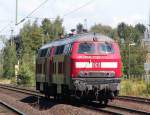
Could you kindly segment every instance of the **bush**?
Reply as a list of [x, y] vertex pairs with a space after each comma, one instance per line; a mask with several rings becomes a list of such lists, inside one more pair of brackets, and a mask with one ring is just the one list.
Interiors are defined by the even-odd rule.
[[120, 94], [123, 95], [131, 95], [132, 91], [132, 83], [130, 81], [126, 80], [125, 80], [121, 82], [121, 90]]
[[146, 83], [146, 87], [143, 91], [143, 92], [145, 96], [150, 97], [150, 83]]
[[145, 82], [141, 80], [137, 80], [136, 78], [134, 79], [132, 79], [128, 80], [130, 79], [122, 80], [121, 85], [120, 95], [124, 95], [135, 96], [146, 97], [150, 97], [150, 84]]
[[10, 78], [15, 77], [15, 71], [16, 57], [16, 51], [14, 43], [13, 45], [10, 45], [9, 41], [4, 48], [3, 57], [3, 77], [5, 78], [12, 79]]
[[28, 64], [23, 63], [20, 68], [19, 70], [19, 74], [17, 79], [18, 83], [18, 84], [27, 85], [32, 85], [33, 83], [34, 73], [33, 72]]

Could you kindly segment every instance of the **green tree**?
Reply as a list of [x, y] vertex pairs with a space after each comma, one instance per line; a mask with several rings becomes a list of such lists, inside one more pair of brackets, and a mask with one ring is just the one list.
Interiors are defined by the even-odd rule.
[[137, 29], [140, 33], [144, 34], [144, 33], [146, 29], [146, 27], [142, 24], [139, 23], [135, 25], [135, 29]]
[[32, 24], [29, 23], [31, 22], [27, 22], [21, 30], [20, 33], [22, 43], [22, 47], [23, 51], [22, 52], [22, 57], [24, 54], [33, 55], [36, 50], [41, 46], [42, 46], [43, 42], [43, 37], [42, 33], [43, 35], [42, 31], [43, 32], [41, 28], [38, 26], [36, 21]]
[[[127, 70], [128, 72], [129, 67], [130, 66], [130, 74], [131, 73], [135, 74], [136, 73], [140, 74], [144, 73], [144, 64], [146, 57], [146, 52], [141, 45], [141, 36], [144, 34], [142, 33], [144, 30], [144, 26], [142, 25], [137, 25], [134, 27], [130, 25], [130, 26], [124, 23], [120, 23], [117, 28], [119, 38], [122, 39], [124, 39], [124, 43], [120, 45], [121, 47], [121, 51], [123, 63], [123, 65], [126, 70], [124, 70], [124, 72], [125, 74]], [[130, 46], [132, 45], [129, 45], [133, 43], [135, 43], [135, 46]], [[129, 65], [129, 59], [130, 61], [130, 65]], [[129, 51], [129, 46], [130, 48], [130, 52]], [[130, 54], [130, 58], [129, 56], [129, 52]], [[127, 58], [128, 56], [128, 60]], [[125, 60], [127, 61], [124, 61]]]
[[61, 32], [62, 35], [64, 32], [64, 27], [62, 25], [63, 20], [58, 16], [53, 23], [52, 29], [54, 37], [54, 38], [58, 38]]
[[62, 25], [62, 21], [63, 21], [59, 16], [53, 21], [48, 20], [50, 19], [44, 19], [42, 22], [41, 29], [42, 27], [44, 38], [44, 43], [45, 43], [54, 39], [58, 38], [60, 34], [64, 34], [64, 27]]
[[117, 28], [118, 35], [121, 39], [122, 38], [126, 39], [127, 35], [126, 36], [127, 26], [126, 24], [122, 22], [122, 23], [119, 24]]
[[53, 27], [52, 23], [49, 19], [45, 18], [42, 22], [41, 29], [42, 27], [44, 38], [43, 36], [44, 40], [44, 44], [45, 43], [52, 39], [53, 37], [53, 32], [52, 28], [53, 30], [52, 26]]
[[31, 63], [25, 62], [23, 62], [20, 66], [19, 72], [18, 81], [19, 84], [30, 85], [34, 85], [35, 83], [34, 84], [35, 80], [35, 77], [33, 76], [35, 76], [33, 71], [30, 66], [31, 66]]
[[112, 28], [109, 26], [99, 24], [95, 24], [95, 25], [91, 27], [90, 31], [92, 32], [99, 33], [110, 36], [112, 32]]
[[[21, 78], [18, 79], [24, 80], [26, 81], [21, 81], [21, 83], [27, 83], [28, 80], [30, 83], [29, 77], [31, 80], [31, 75], [34, 76], [35, 70], [35, 62], [36, 50], [41, 47], [44, 42], [43, 31], [41, 27], [39, 26], [38, 25], [36, 21], [32, 24], [29, 22], [26, 23], [23, 27], [20, 32], [20, 35], [19, 35], [21, 39], [22, 45], [21, 50], [22, 48], [21, 53], [20, 63], [19, 67], [20, 65], [19, 73]], [[27, 70], [29, 71], [28, 74], [24, 74]], [[27, 67], [28, 65], [28, 69]]]
[[3, 63], [3, 73], [4, 71], [3, 75], [4, 77], [9, 78], [15, 77], [15, 71], [16, 57], [16, 49], [14, 44], [10, 44], [10, 39], [5, 45], [3, 53], [3, 60], [4, 58]]
[[42, 22], [42, 25], [41, 26], [43, 30], [43, 32], [45, 35], [53, 33], [52, 32], [52, 23], [49, 19], [45, 18]]
[[4, 76], [3, 75], [3, 50], [1, 48], [0, 53], [0, 77]]
[[130, 25], [130, 26], [122, 22], [122, 23], [119, 24], [117, 28], [118, 33], [118, 37], [119, 35], [120, 39], [124, 39], [125, 43], [128, 44], [134, 42], [134, 43], [138, 43], [139, 44], [141, 40], [141, 34], [144, 34], [140, 32], [145, 31], [144, 28], [145, 27], [141, 24], [139, 24], [134, 27]]
[[131, 55], [130, 58], [130, 68], [131, 66], [130, 70], [131, 68], [131, 73], [136, 74], [143, 74], [144, 72], [144, 64], [146, 60], [146, 50], [142, 47], [138, 45], [134, 46], [131, 46], [131, 50], [130, 55]]

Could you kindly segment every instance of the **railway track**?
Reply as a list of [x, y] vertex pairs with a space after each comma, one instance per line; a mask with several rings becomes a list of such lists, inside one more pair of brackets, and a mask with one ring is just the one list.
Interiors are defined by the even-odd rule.
[[[115, 114], [119, 115], [124, 114], [133, 114], [131, 113], [136, 114], [150, 114], [149, 112], [138, 110], [130, 108], [117, 106], [115, 105], [109, 105], [105, 108], [93, 107], [95, 106], [88, 105], [84, 105], [82, 106], [88, 108], [86, 109], [90, 109], [94, 110], [108, 114]], [[0, 83], [0, 88], [2, 88], [18, 92], [27, 94], [36, 96], [40, 97], [44, 97], [44, 95], [43, 95], [38, 92], [34, 90], [31, 90], [17, 87], [6, 85], [1, 85]], [[127, 96], [120, 96], [116, 99], [119, 99], [131, 101], [133, 100], [135, 102], [145, 103], [149, 103], [149, 99], [142, 98], [138, 98], [137, 96], [137, 98], [133, 97], [134, 98]]]
[[24, 113], [15, 108], [4, 102], [0, 100], [0, 114], [7, 115], [26, 115]]
[[143, 115], [149, 115], [150, 113], [145, 111], [138, 110], [125, 107], [122, 107], [114, 105], [108, 105], [108, 106], [104, 108], [89, 106], [90, 105], [86, 106], [88, 105], [84, 105], [82, 106], [93, 110], [94, 110], [106, 113], [111, 114], [120, 115], [124, 115], [128, 114], [128, 115], [132, 114]]
[[150, 106], [150, 99], [146, 98], [137, 97], [131, 96], [120, 96], [116, 98], [116, 99], [129, 101], [141, 103], [145, 104], [149, 104]]
[[18, 92], [31, 95], [40, 96], [44, 96], [41, 94], [37, 91], [23, 88], [15, 87], [16, 86], [6, 85], [0, 84], [0, 88], [6, 89]]
[[[24, 88], [22, 88], [10, 85], [4, 85], [0, 84], [0, 87], [12, 90], [24, 93], [29, 94], [33, 94], [31, 95], [35, 94], [33, 95], [43, 96], [43, 94], [40, 94], [38, 91]], [[140, 103], [149, 104], [150, 104], [150, 99], [146, 98], [137, 97], [131, 96], [119, 96], [115, 99], [124, 100], [131, 101]]]
[[136, 114], [145, 115], [150, 114], [149, 112], [138, 110], [125, 107], [122, 107], [114, 105], [108, 105], [106, 109], [114, 110], [115, 111], [120, 113], [121, 114]]

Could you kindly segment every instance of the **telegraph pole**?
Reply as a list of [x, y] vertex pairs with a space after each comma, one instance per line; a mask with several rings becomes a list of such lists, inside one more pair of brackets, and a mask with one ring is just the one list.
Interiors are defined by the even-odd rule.
[[87, 19], [84, 19], [84, 26], [87, 31]]
[[[18, 76], [19, 68], [19, 58], [17, 56], [17, 64], [15, 66], [15, 70], [16, 82], [17, 83]], [[17, 27], [18, 19], [18, 0], [16, 0], [16, 6], [15, 19], [15, 24]]]
[[13, 36], [13, 31], [14, 31], [12, 27], [11, 32], [11, 41], [10, 39], [11, 43], [11, 47], [14, 43]]
[[16, 15], [15, 22], [15, 26], [18, 22], [18, 0], [16, 0]]

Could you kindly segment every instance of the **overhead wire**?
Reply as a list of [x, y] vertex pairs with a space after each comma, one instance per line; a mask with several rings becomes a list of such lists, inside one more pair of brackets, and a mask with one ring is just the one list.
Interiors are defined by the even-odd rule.
[[29, 19], [38, 19], [42, 20], [46, 18], [47, 19], [57, 19], [55, 18], [43, 17], [44, 18], [40, 17], [26, 17]]
[[[91, 0], [86, 3], [68, 12], [63, 15], [62, 17], [64, 17], [73, 13], [85, 7], [93, 2], [93, 0]], [[46, 19], [44, 18], [34, 17], [28, 16], [32, 13], [34, 12], [32, 12], [27, 16], [26, 17], [26, 18], [33, 19]], [[51, 18], [47, 17], [47, 19], [57, 19], [55, 18]]]
[[93, 2], [93, 0], [91, 0], [86, 3], [70, 11], [64, 14], [63, 17], [64, 17], [73, 13], [87, 6]]
[[49, 0], [46, 0], [43, 2], [36, 8], [30, 13], [21, 20], [19, 20], [21, 21], [15, 24], [18, 25], [26, 20], [26, 18], [28, 18], [30, 16], [40, 8]]
[[8, 24], [1, 29], [0, 32], [0, 33], [7, 29], [9, 26], [10, 28], [10, 23]]
[[[33, 18], [33, 17], [30, 17], [34, 12], [36, 12], [38, 9], [41, 8], [45, 3], [48, 2], [48, 0], [46, 0], [40, 4], [38, 7], [34, 9], [31, 13], [28, 14], [29, 14], [19, 21], [18, 23], [15, 24], [18, 25], [27, 19], [27, 18]], [[68, 12], [68, 13], [66, 13], [63, 15], [64, 18], [65, 16], [69, 15], [85, 7], [93, 2], [93, 0], [91, 0], [86, 3], [78, 7], [78, 8], [76, 8]], [[9, 27], [10, 24], [6, 25], [5, 27], [0, 30], [0, 33]], [[39, 18], [38, 17], [37, 18], [35, 17], [35, 19], [42, 19], [42, 18]], [[48, 18], [48, 19], [55, 19], [55, 18]], [[43, 18], [44, 19], [44, 18]]]
[[[25, 17], [19, 22], [15, 25], [18, 25], [23, 22], [28, 18], [34, 19], [34, 17], [30, 17], [33, 13], [43, 6], [48, 0], [46, 0], [42, 3], [35, 9]], [[86, 3], [68, 12], [63, 15], [62, 17], [64, 17], [73, 13], [85, 7], [93, 2], [93, 0], [91, 0]], [[35, 19], [43, 19], [45, 18], [41, 18], [35, 17]], [[54, 18], [47, 18], [50, 19], [56, 19]]]
[[49, 0], [45, 0], [44, 2], [39, 5], [39, 6], [26, 16], [27, 17], [29, 17], [31, 15], [40, 8]]

